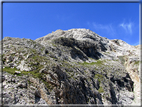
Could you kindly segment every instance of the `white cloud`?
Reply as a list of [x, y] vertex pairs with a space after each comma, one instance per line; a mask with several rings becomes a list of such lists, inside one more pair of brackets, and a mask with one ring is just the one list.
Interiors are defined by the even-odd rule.
[[130, 22], [131, 23], [122, 23], [118, 26], [121, 26], [125, 31], [125, 32], [130, 34], [131, 36], [132, 34], [132, 25], [134, 25]]
[[115, 34], [115, 30], [113, 26], [111, 25], [113, 24], [102, 25], [104, 24], [98, 24], [94, 22], [92, 24], [95, 30], [99, 30], [100, 32], [100, 30], [106, 32], [112, 36], [116, 35]]
[[[92, 22], [92, 23], [88, 21], [87, 24], [89, 27], [89, 28], [94, 29], [95, 32], [103, 32], [107, 35], [112, 36], [110, 37], [114, 37], [118, 36], [123, 33], [124, 34], [125, 33], [129, 35], [132, 35], [133, 34], [135, 30], [134, 25], [135, 24], [131, 22], [127, 23], [125, 22], [114, 25], [113, 23], [111, 24], [112, 23], [105, 24], [101, 24], [94, 22]], [[123, 30], [125, 31], [122, 31]]]

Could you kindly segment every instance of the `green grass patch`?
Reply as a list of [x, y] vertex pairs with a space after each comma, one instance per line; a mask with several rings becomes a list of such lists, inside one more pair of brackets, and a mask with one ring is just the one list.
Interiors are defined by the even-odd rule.
[[42, 78], [42, 74], [36, 71], [21, 71], [21, 74], [26, 75], [30, 74], [35, 78], [40, 78], [41, 79]]
[[16, 74], [18, 76], [26, 75], [31, 74], [32, 74], [33, 77], [38, 78], [42, 78], [42, 74], [36, 71], [20, 71], [22, 73], [18, 74], [15, 73], [15, 71], [19, 71], [19, 70], [15, 68], [12, 68], [6, 67], [2, 69], [4, 70], [3, 71], [7, 72], [14, 75]]
[[98, 90], [99, 93], [103, 93], [104, 91], [102, 87], [101, 86]]
[[103, 79], [104, 76], [100, 74], [95, 74], [94, 79], [98, 79], [99, 83], [100, 84]]
[[[15, 68], [12, 68], [6, 67], [2, 69], [4, 70], [2, 71], [5, 71], [9, 73], [14, 75], [16, 70], [17, 71], [19, 71]], [[21, 74], [16, 74], [19, 76], [21, 76]]]
[[[104, 76], [100, 74], [95, 74], [94, 79], [98, 79], [99, 84], [101, 84], [102, 80], [103, 80]], [[102, 87], [100, 86], [98, 90], [100, 92], [98, 93], [103, 93], [104, 91]]]
[[135, 65], [139, 65], [140, 61], [135, 61], [134, 65], [135, 63]]
[[123, 64], [124, 66], [125, 61], [124, 56], [118, 56], [118, 57], [121, 62], [121, 64]]
[[95, 74], [95, 78], [103, 78], [103, 75], [99, 74]]
[[[22, 73], [18, 74], [15, 73], [15, 71], [19, 71], [20, 70], [15, 69], [17, 68], [12, 68], [6, 67], [2, 69], [4, 70], [3, 71], [7, 72], [14, 75], [16, 74], [18, 76], [21, 76], [30, 74], [35, 78], [39, 78], [45, 85], [49, 90], [52, 90], [53, 88], [53, 86], [49, 83], [43, 80], [42, 77], [43, 79], [43, 74], [36, 71], [20, 71], [20, 72]], [[33, 84], [29, 81], [28, 82], [29, 84]]]

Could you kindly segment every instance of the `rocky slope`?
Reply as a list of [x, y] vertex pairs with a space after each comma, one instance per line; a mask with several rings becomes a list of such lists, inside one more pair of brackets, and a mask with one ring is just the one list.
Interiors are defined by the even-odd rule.
[[3, 40], [3, 53], [2, 57], [3, 69], [3, 74], [1, 82], [3, 84], [3, 88], [2, 92], [3, 96], [3, 104], [68, 104], [93, 104], [100, 105], [98, 104], [109, 105], [136, 105], [136, 104], [140, 105], [140, 63], [141, 65], [140, 56], [140, 46], [132, 46], [121, 40], [116, 39], [114, 40], [110, 40], [104, 37], [102, 37], [91, 31], [87, 29], [71, 29], [66, 31], [58, 30], [35, 40], [6, 37]]

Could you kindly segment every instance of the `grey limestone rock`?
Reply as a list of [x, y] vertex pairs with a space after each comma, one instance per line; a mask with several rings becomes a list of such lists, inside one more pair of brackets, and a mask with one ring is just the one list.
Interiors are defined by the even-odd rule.
[[96, 104], [96, 106], [103, 105], [112, 105], [121, 106], [129, 104], [135, 104], [134, 100], [139, 100], [139, 94], [140, 70], [139, 65], [141, 62], [139, 56], [140, 48], [132, 46], [121, 40], [116, 39], [112, 40], [100, 36], [92, 31], [88, 29], [71, 29], [66, 31], [58, 30], [35, 40], [6, 37], [3, 40], [3, 57], [2, 61], [3, 65], [3, 73], [2, 77], [3, 89], [3, 104], [35, 104], [41, 105], [42, 104], [48, 105], [53, 104]]

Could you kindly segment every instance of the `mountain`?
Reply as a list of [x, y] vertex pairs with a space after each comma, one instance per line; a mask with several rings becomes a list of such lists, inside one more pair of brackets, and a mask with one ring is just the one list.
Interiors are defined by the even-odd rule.
[[1, 81], [3, 88], [2, 92], [3, 96], [3, 104], [49, 104], [94, 104], [99, 106], [99, 104], [104, 105], [111, 105], [115, 104], [116, 106], [123, 105], [140, 105], [140, 82], [140, 67], [141, 63], [140, 56], [140, 46], [132, 46], [121, 40], [116, 39], [112, 40], [102, 37], [88, 29], [72, 29], [65, 31], [61, 30], [57, 30], [43, 37], [39, 38], [35, 40], [6, 37], [1, 41], [3, 46], [2, 62], [3, 64], [3, 73]]

